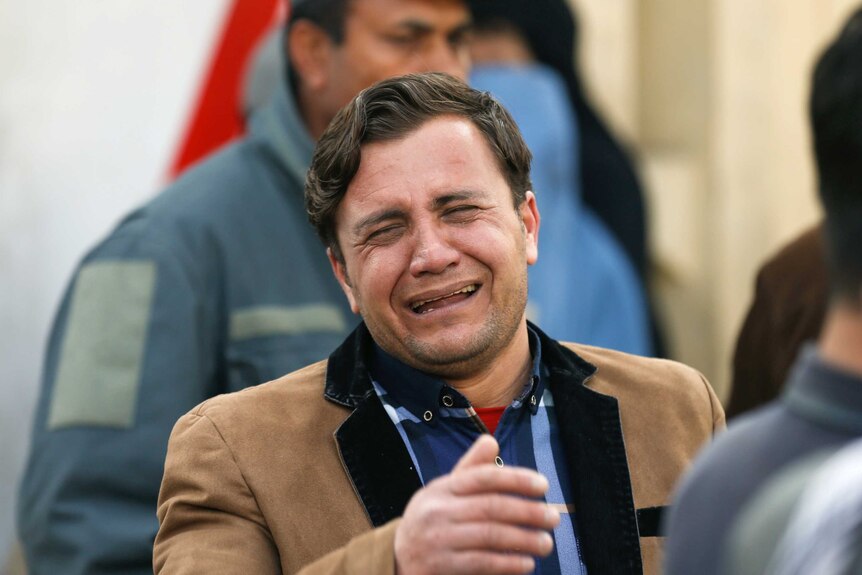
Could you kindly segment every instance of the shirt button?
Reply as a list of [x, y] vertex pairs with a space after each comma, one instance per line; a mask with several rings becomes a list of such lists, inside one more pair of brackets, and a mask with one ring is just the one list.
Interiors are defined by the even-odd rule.
[[454, 401], [452, 397], [449, 395], [444, 395], [442, 398], [442, 403], [447, 407], [451, 407], [454, 405]]
[[495, 459], [495, 463], [498, 467], [502, 468], [504, 465], [504, 463], [501, 457], [500, 456], [496, 456]]
[[431, 411], [429, 410], [430, 411], [425, 411], [423, 415], [423, 419], [427, 422], [431, 421], [431, 420], [433, 417], [433, 415]]

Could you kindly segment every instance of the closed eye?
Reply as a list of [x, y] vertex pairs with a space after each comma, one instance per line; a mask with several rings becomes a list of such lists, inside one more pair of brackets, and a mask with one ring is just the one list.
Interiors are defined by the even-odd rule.
[[384, 38], [394, 46], [405, 47], [410, 47], [420, 42], [421, 36], [414, 34], [401, 34], [399, 35], [389, 35]]
[[477, 215], [480, 210], [479, 206], [471, 205], [460, 205], [448, 209], [443, 212], [443, 217], [457, 222], [464, 221], [468, 221]]
[[403, 229], [403, 225], [391, 225], [372, 231], [366, 238], [365, 243], [370, 244], [381, 244], [396, 239], [400, 234]]

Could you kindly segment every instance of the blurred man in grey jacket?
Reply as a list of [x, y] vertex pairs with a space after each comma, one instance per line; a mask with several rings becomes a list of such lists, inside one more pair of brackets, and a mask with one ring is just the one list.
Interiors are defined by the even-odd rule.
[[465, 79], [468, 71], [469, 14], [462, 0], [304, 0], [294, 2], [283, 40], [289, 63], [273, 100], [251, 118], [248, 136], [193, 168], [146, 205], [128, 215], [112, 233], [83, 259], [67, 290], [50, 335], [29, 463], [21, 486], [18, 526], [31, 573], [151, 573], [152, 543], [158, 527], [155, 510], [168, 436], [177, 417], [204, 399], [269, 380], [326, 356], [354, 326], [326, 256], [305, 217], [302, 188], [315, 141], [339, 108], [359, 90], [382, 78], [414, 71], [440, 70]]

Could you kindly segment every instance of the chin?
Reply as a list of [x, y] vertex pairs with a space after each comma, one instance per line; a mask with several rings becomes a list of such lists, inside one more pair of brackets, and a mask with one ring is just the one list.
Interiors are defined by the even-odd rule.
[[493, 358], [504, 345], [495, 345], [500, 343], [499, 338], [491, 336], [486, 330], [481, 330], [477, 333], [443, 334], [431, 341], [408, 336], [402, 342], [403, 348], [409, 358], [406, 362], [424, 371], [452, 377], [462, 375], [474, 371], [478, 366], [486, 364], [489, 358]]

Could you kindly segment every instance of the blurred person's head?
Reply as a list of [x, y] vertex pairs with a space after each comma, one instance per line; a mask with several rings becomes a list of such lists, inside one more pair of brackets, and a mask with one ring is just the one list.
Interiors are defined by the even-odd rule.
[[[476, 30], [484, 41], [506, 42], [506, 49], [528, 50], [529, 57], [554, 69], [564, 80], [573, 101], [580, 101], [583, 97], [582, 91], [576, 68], [578, 33], [577, 18], [568, 0], [479, 0], [468, 0]], [[476, 47], [480, 50], [491, 46], [483, 43]], [[476, 51], [477, 56], [482, 57], [482, 52]]]
[[826, 212], [827, 245], [833, 295], [839, 302], [862, 306], [862, 10], [858, 10], [849, 20], [837, 38], [824, 52], [815, 68], [810, 106], [814, 145], [819, 179], [819, 193]]
[[435, 71], [444, 72], [465, 80], [469, 71], [468, 37], [470, 28], [470, 17], [464, 0], [294, 0], [288, 21], [286, 45], [301, 113], [312, 136], [318, 137], [338, 110], [362, 89], [382, 79], [414, 72]]
[[511, 65], [524, 65], [535, 61], [535, 57], [528, 41], [519, 29], [510, 21], [499, 19], [493, 19], [474, 22], [473, 37], [471, 44], [471, 58], [474, 66], [502, 64]]
[[517, 208], [524, 200], [526, 192], [532, 188], [530, 177], [531, 154], [512, 116], [489, 94], [472, 89], [458, 79], [442, 74], [422, 74], [380, 83], [362, 93], [339, 113], [318, 143], [306, 183], [306, 205], [310, 220], [323, 242], [340, 259], [341, 251], [338, 244], [335, 226], [336, 212], [353, 178], [359, 169], [362, 156], [361, 149], [370, 144], [401, 139], [431, 120], [443, 116], [452, 116], [469, 120], [478, 130], [488, 145], [511, 192], [513, 208]]

